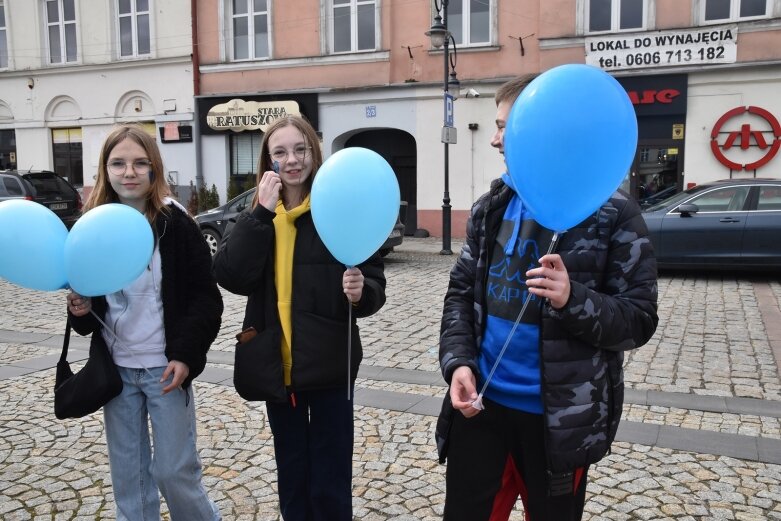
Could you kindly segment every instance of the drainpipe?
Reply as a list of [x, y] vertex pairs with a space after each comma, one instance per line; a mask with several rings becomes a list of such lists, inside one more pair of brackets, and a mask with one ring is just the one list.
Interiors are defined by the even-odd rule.
[[193, 86], [194, 95], [193, 116], [193, 138], [195, 159], [196, 177], [195, 189], [199, 190], [203, 187], [204, 183], [201, 153], [200, 112], [197, 98], [200, 94], [199, 52], [198, 31], [197, 0], [191, 0], [192, 48], [191, 60], [192, 62]]

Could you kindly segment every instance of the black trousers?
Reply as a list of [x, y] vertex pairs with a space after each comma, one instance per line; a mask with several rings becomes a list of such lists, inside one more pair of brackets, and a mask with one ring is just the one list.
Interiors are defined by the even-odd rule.
[[465, 418], [459, 411], [455, 412], [449, 438], [446, 477], [445, 521], [507, 521], [518, 497], [522, 498], [526, 521], [576, 521], [582, 518], [585, 496], [588, 467], [578, 469], [569, 476], [555, 476], [552, 483], [548, 475], [543, 434], [543, 417], [502, 406], [484, 398], [485, 409], [470, 419]]
[[352, 490], [353, 422], [353, 401], [347, 399], [347, 392], [346, 388], [295, 393], [295, 399], [283, 404], [267, 402], [267, 413], [273, 436], [278, 475], [278, 488], [281, 512], [284, 521], [352, 521]]

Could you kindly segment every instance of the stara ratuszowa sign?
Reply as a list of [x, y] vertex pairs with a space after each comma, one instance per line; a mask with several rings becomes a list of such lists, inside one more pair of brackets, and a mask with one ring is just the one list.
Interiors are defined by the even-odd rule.
[[213, 106], [206, 115], [206, 121], [209, 127], [215, 130], [222, 131], [231, 130], [235, 132], [240, 132], [250, 130], [260, 130], [264, 132], [277, 119], [292, 115], [300, 115], [298, 102], [292, 101], [255, 102], [239, 99], [233, 99], [225, 103]]

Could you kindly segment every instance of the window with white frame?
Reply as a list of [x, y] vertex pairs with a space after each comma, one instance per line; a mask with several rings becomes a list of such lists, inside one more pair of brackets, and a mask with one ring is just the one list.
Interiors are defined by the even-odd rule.
[[7, 35], [5, 13], [4, 0], [0, 0], [0, 69], [8, 68], [8, 54]]
[[49, 63], [55, 64], [77, 62], [77, 34], [75, 0], [46, 0], [45, 5], [49, 59]]
[[647, 22], [647, 0], [587, 0], [586, 15], [586, 27], [588, 33], [631, 31], [645, 29]]
[[145, 56], [150, 54], [150, 11], [149, 0], [117, 0], [118, 31], [120, 58]]
[[372, 50], [376, 50], [378, 15], [377, 0], [331, 0], [330, 25], [331, 48], [333, 53], [340, 53]]
[[450, 0], [447, 6], [447, 29], [453, 36], [455, 42], [459, 45], [482, 45], [491, 43], [491, 28], [490, 9], [495, 0]]
[[705, 23], [720, 23], [730, 21], [737, 21], [747, 19], [753, 19], [764, 18], [769, 16], [768, 0], [700, 0], [701, 20]]
[[268, 0], [231, 0], [231, 25], [233, 60], [247, 60], [269, 58], [269, 11]]

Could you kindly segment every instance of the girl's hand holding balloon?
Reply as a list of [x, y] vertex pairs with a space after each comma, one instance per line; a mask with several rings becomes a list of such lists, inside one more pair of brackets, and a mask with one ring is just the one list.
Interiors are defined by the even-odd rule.
[[356, 304], [360, 301], [364, 284], [364, 277], [360, 269], [353, 267], [346, 270], [343, 275], [343, 289], [345, 294], [350, 302]]
[[571, 289], [568, 272], [559, 254], [548, 254], [539, 259], [540, 267], [535, 268], [526, 272], [528, 278], [526, 282], [530, 292], [535, 295], [548, 299], [551, 305], [555, 309], [560, 309], [564, 307], [569, 299]]
[[66, 297], [70, 313], [77, 317], [81, 317], [87, 315], [91, 309], [91, 300], [89, 297], [85, 297], [74, 292], [70, 292]]
[[274, 212], [281, 193], [282, 185], [279, 174], [273, 171], [265, 171], [258, 186], [258, 203], [270, 211]]

